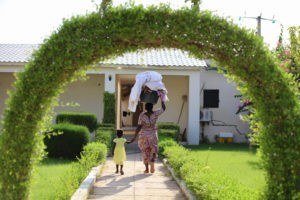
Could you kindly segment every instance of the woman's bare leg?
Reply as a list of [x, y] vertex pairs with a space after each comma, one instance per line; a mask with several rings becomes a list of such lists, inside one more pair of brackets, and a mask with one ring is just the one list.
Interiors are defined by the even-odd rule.
[[145, 165], [145, 171], [143, 172], [148, 173], [149, 173], [149, 168], [148, 163], [143, 164]]
[[153, 153], [150, 164], [150, 172], [153, 173], [155, 172], [154, 163], [156, 155], [157, 154]]

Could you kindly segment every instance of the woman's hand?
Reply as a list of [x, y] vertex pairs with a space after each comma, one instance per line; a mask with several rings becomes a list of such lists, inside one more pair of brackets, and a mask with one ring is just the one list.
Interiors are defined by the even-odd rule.
[[137, 137], [135, 137], [131, 139], [130, 143], [134, 142], [136, 138]]

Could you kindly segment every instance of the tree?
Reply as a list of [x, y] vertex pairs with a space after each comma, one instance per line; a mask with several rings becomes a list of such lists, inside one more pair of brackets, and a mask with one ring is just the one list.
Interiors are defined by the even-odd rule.
[[283, 42], [283, 27], [282, 25], [277, 45], [275, 52], [280, 62], [280, 67], [281, 67], [287, 72], [293, 74], [295, 81], [299, 83], [300, 79], [300, 26], [296, 27], [291, 27], [289, 28], [290, 40], [290, 44], [288, 45], [284, 45]]

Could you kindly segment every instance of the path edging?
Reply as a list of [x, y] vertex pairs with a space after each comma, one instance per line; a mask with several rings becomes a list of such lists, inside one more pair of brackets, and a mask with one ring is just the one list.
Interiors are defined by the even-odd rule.
[[176, 175], [174, 171], [169, 165], [167, 159], [164, 158], [162, 161], [163, 161], [163, 163], [167, 168], [170, 172], [172, 176], [177, 183], [180, 188], [186, 197], [190, 200], [195, 200], [197, 199], [193, 193], [188, 189], [184, 181], [180, 180]]
[[72, 194], [71, 200], [85, 200], [88, 198], [89, 194], [92, 189], [97, 177], [101, 172], [102, 166], [105, 164], [102, 164], [96, 167], [93, 167], [88, 175], [80, 185], [79, 187], [73, 195]]

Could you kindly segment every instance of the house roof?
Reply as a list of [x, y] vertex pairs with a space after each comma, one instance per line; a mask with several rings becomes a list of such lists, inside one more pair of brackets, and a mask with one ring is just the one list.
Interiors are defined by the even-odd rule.
[[102, 62], [104, 64], [126, 65], [147, 66], [174, 66], [176, 67], [180, 66], [191, 67], [205, 67], [207, 66], [205, 61], [188, 56], [190, 55], [186, 52], [178, 49], [169, 49], [163, 48], [165, 49], [151, 49], [143, 50], [135, 52], [130, 52], [126, 53], [119, 57]]
[[[192, 68], [207, 67], [206, 61], [190, 57], [188, 53], [184, 51], [177, 49], [165, 49], [149, 49], [131, 53], [126, 53], [121, 56], [101, 62], [100, 64], [122, 65], [139, 67], [140, 66], [153, 66], [157, 67], [162, 66], [173, 68], [171, 67], [185, 67]], [[38, 48], [39, 44], [0, 44], [0, 63], [25, 63], [29, 61], [30, 57], [34, 50]]]
[[34, 44], [0, 44], [0, 62], [17, 62], [15, 63], [24, 62], [28, 62], [29, 59], [34, 50], [38, 48], [38, 45]]

